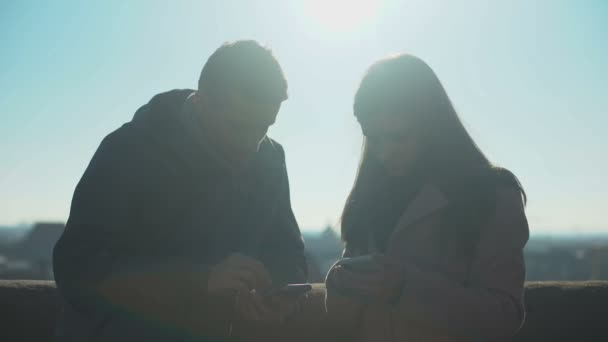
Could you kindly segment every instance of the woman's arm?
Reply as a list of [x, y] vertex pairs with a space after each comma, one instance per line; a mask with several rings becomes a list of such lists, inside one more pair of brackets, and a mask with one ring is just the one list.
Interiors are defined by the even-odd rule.
[[[498, 195], [496, 213], [481, 237], [477, 254], [471, 266], [471, 284], [467, 287], [449, 279], [439, 273], [422, 270], [411, 263], [405, 265], [405, 284], [399, 303], [395, 306], [385, 306], [385, 311], [390, 311], [389, 318], [395, 321], [414, 319], [456, 334], [471, 337], [494, 338], [512, 336], [517, 332], [523, 323], [525, 316], [523, 300], [525, 273], [523, 250], [529, 236], [528, 226], [519, 192], [512, 190], [500, 189]], [[373, 315], [376, 310], [368, 310], [366, 314]]]
[[[336, 282], [337, 270], [334, 265], [327, 274], [325, 282], [326, 284], [326, 296], [325, 303], [327, 314], [326, 324], [329, 325], [323, 330], [332, 335], [331, 338], [350, 340], [357, 332], [363, 317], [364, 304], [355, 300], [340, 292]], [[347, 244], [342, 256], [343, 258], [352, 256], [352, 251]]]

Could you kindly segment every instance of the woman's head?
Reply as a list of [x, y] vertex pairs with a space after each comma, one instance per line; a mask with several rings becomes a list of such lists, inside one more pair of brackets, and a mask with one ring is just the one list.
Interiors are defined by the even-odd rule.
[[448, 167], [454, 172], [456, 168], [469, 167], [487, 167], [489, 163], [467, 133], [441, 83], [431, 68], [420, 59], [411, 55], [402, 54], [381, 60], [373, 64], [366, 73], [355, 96], [354, 111], [366, 138], [366, 152], [368, 157], [381, 164], [389, 174], [399, 175], [407, 172], [415, 165], [426, 168], [430, 171], [437, 171], [441, 168]]
[[[402, 54], [381, 60], [373, 64], [365, 74], [355, 95], [354, 112], [365, 136], [365, 145], [360, 167], [356, 180], [343, 212], [342, 221], [343, 238], [348, 242], [351, 235], [360, 240], [368, 227], [361, 227], [361, 222], [368, 222], [374, 209], [369, 207], [386, 205], [374, 196], [382, 196], [382, 185], [389, 179], [398, 179], [400, 184], [416, 182], [432, 182], [440, 186], [448, 196], [454, 196], [475, 206], [491, 196], [491, 184], [500, 179], [520, 189], [519, 181], [509, 172], [492, 166], [465, 129], [440, 81], [432, 69], [422, 60], [412, 55]], [[475, 196], [484, 200], [471, 200]]]

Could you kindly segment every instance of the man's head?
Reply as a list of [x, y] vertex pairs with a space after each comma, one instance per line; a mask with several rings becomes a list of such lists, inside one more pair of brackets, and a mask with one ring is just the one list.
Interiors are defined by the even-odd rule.
[[198, 84], [198, 91], [194, 98], [194, 102], [202, 118], [206, 136], [220, 153], [230, 161], [239, 163], [248, 159], [257, 151], [260, 143], [266, 135], [268, 128], [274, 123], [282, 102], [287, 99], [287, 83], [280, 66], [270, 50], [253, 41], [239, 41], [224, 44], [211, 55], [202, 70]]

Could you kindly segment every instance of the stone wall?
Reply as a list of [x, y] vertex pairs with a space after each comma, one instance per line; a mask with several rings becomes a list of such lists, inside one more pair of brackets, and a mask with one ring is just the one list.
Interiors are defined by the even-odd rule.
[[[514, 341], [608, 341], [608, 282], [541, 282], [526, 284], [526, 304], [528, 312], [526, 324]], [[51, 341], [56, 318], [60, 307], [54, 283], [45, 281], [0, 281], [0, 341], [34, 341], [41, 342]], [[315, 336], [321, 328], [321, 320], [323, 316], [323, 303], [324, 289], [322, 284], [317, 284], [307, 301], [303, 312], [297, 321], [280, 330], [287, 330], [287, 334], [293, 336], [293, 340], [319, 340]]]

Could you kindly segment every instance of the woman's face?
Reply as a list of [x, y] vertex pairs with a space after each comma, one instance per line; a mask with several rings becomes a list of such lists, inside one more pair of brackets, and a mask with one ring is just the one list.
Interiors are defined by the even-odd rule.
[[420, 132], [415, 132], [407, 126], [404, 119], [405, 115], [399, 113], [393, 114], [379, 115], [368, 121], [364, 120], [361, 124], [364, 136], [366, 137], [367, 151], [369, 157], [373, 158], [383, 166], [388, 174], [395, 177], [404, 176], [416, 161], [419, 150], [417, 135]]

